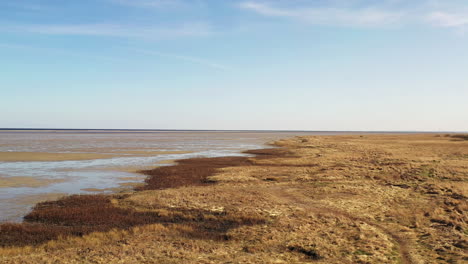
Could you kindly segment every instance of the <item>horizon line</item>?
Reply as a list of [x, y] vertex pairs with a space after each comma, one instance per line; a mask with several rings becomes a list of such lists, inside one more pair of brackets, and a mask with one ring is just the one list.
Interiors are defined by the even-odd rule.
[[354, 133], [468, 133], [468, 131], [454, 131], [446, 130], [448, 131], [418, 130], [304, 130], [266, 129], [127, 129], [105, 128], [0, 128], [0, 131], [117, 131], [126, 131], [135, 132], [139, 131], [144, 132], [319, 132], [332, 132], [343, 133], [347, 132]]

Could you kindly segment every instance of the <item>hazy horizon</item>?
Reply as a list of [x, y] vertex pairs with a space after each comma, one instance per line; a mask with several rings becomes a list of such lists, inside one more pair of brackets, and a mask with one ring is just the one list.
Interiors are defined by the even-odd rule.
[[380, 130], [292, 130], [270, 129], [262, 129], [258, 130], [252, 129], [194, 129], [183, 129], [147, 128], [143, 129], [135, 128], [62, 128], [58, 127], [44, 128], [37, 128], [32, 127], [28, 128], [0, 128], [0, 131], [85, 131], [96, 131], [113, 132], [111, 131], [119, 132], [119, 131], [132, 133], [130, 132], [279, 132], [277, 133], [286, 132], [284, 133], [293, 132], [331, 132], [344, 133], [348, 132], [353, 133], [418, 133], [467, 133], [468, 131], [459, 131], [441, 130], [437, 131], [423, 130], [386, 130], [388, 131]]
[[468, 79], [466, 75], [468, 64], [468, 2], [460, 0], [447, 1], [431, 0], [402, 1], [338, 0], [307, 1], [303, 0], [232, 0], [226, 1], [204, 0], [95, 0], [73, 1], [41, 0], [5, 0], [0, 2], [0, 88], [0, 127], [13, 128], [132, 129], [333, 131], [397, 131], [468, 132]]

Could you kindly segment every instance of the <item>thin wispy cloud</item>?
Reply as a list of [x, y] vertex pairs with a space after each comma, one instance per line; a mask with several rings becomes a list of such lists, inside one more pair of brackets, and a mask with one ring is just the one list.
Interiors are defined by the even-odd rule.
[[278, 18], [291, 19], [312, 25], [322, 25], [347, 27], [351, 26], [358, 27], [376, 27], [394, 25], [403, 25], [421, 23], [427, 24], [433, 26], [452, 28], [465, 28], [468, 24], [468, 12], [454, 12], [453, 10], [461, 9], [468, 10], [468, 3], [458, 2], [447, 3], [447, 1], [421, 0], [413, 1], [409, 3], [401, 0], [384, 0], [375, 2], [360, 0], [347, 1], [335, 0], [326, 0], [314, 2], [298, 1], [270, 1], [251, 0], [241, 2], [238, 7], [265, 17], [274, 17]]
[[230, 67], [204, 59], [190, 56], [178, 55], [179, 54], [166, 53], [154, 51], [138, 49], [132, 49], [132, 51], [148, 55], [152, 55], [154, 56], [172, 59], [196, 64], [201, 65], [212, 68], [218, 70], [227, 70], [231, 69]]
[[246, 2], [242, 2], [239, 6], [240, 8], [252, 11], [263, 16], [289, 18], [312, 24], [325, 25], [352, 26], [376, 26], [393, 24], [399, 22], [405, 14], [403, 12], [389, 11], [373, 7], [368, 7], [353, 9], [349, 8], [329, 7], [279, 7], [267, 2], [248, 1]]
[[155, 40], [162, 39], [166, 39], [182, 37], [195, 37], [208, 36], [213, 34], [213, 31], [210, 25], [198, 22], [194, 22], [192, 23], [185, 23], [174, 26], [145, 26], [135, 25], [103, 24], [63, 24], [43, 25], [39, 24], [9, 25], [0, 26], [0, 31], [20, 33], [29, 33], [49, 35], [65, 35], [88, 36], [113, 37], [151, 39]]
[[432, 23], [437, 26], [444, 27], [448, 27], [455, 28], [464, 27], [468, 26], [468, 12], [463, 14], [461, 13], [436, 12], [433, 12], [428, 16], [428, 20]]

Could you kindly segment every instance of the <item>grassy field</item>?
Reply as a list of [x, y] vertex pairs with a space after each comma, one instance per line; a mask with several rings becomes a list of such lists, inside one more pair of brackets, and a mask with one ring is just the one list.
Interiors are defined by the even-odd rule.
[[413, 135], [316, 136], [298, 137], [278, 141], [274, 144], [280, 148], [250, 151], [256, 157], [199, 158], [179, 161], [177, 165], [141, 171], [148, 176], [145, 185], [130, 193], [72, 196], [56, 201], [40, 203], [25, 218], [24, 224], [0, 224], [0, 263], [309, 263], [466, 263], [468, 244], [468, 141], [466, 135]]

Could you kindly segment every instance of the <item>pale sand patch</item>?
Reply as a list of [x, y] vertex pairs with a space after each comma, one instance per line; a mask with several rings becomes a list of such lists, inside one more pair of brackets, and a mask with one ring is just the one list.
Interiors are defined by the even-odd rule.
[[103, 192], [110, 191], [114, 188], [84, 188], [80, 190], [83, 190], [81, 191], [92, 192]]
[[128, 150], [130, 151], [111, 150], [107, 151], [99, 149], [95, 151], [104, 152], [110, 152], [108, 153], [61, 153], [39, 152], [0, 152], [0, 161], [12, 162], [25, 161], [58, 161], [81, 160], [108, 159], [110, 158], [127, 156], [134, 157], [141, 157], [162, 155], [181, 154], [193, 153], [189, 151], [144, 151]]
[[124, 148], [120, 147], [115, 148], [113, 147], [101, 147], [99, 148], [70, 148], [67, 150], [71, 152], [82, 153], [86, 153], [109, 154], [122, 154], [147, 155], [173, 154], [182, 154], [191, 153], [194, 151], [177, 150], [173, 150], [161, 149], [153, 147], [137, 147], [139, 148], [132, 147], [128, 147]]
[[28, 187], [36, 188], [38, 187], [42, 187], [55, 183], [63, 182], [67, 180], [63, 179], [48, 179], [33, 177], [24, 176], [20, 176], [18, 177], [0, 177], [0, 188], [7, 188]]
[[186, 154], [193, 153], [193, 151], [145, 151], [137, 150], [121, 151], [117, 150], [115, 151], [111, 151], [111, 153], [126, 154], [130, 155], [145, 156], [161, 155], [180, 154]]
[[0, 161], [12, 162], [25, 161], [57, 161], [80, 160], [105, 159], [115, 157], [118, 155], [105, 154], [89, 153], [58, 153], [36, 152], [0, 152]]

